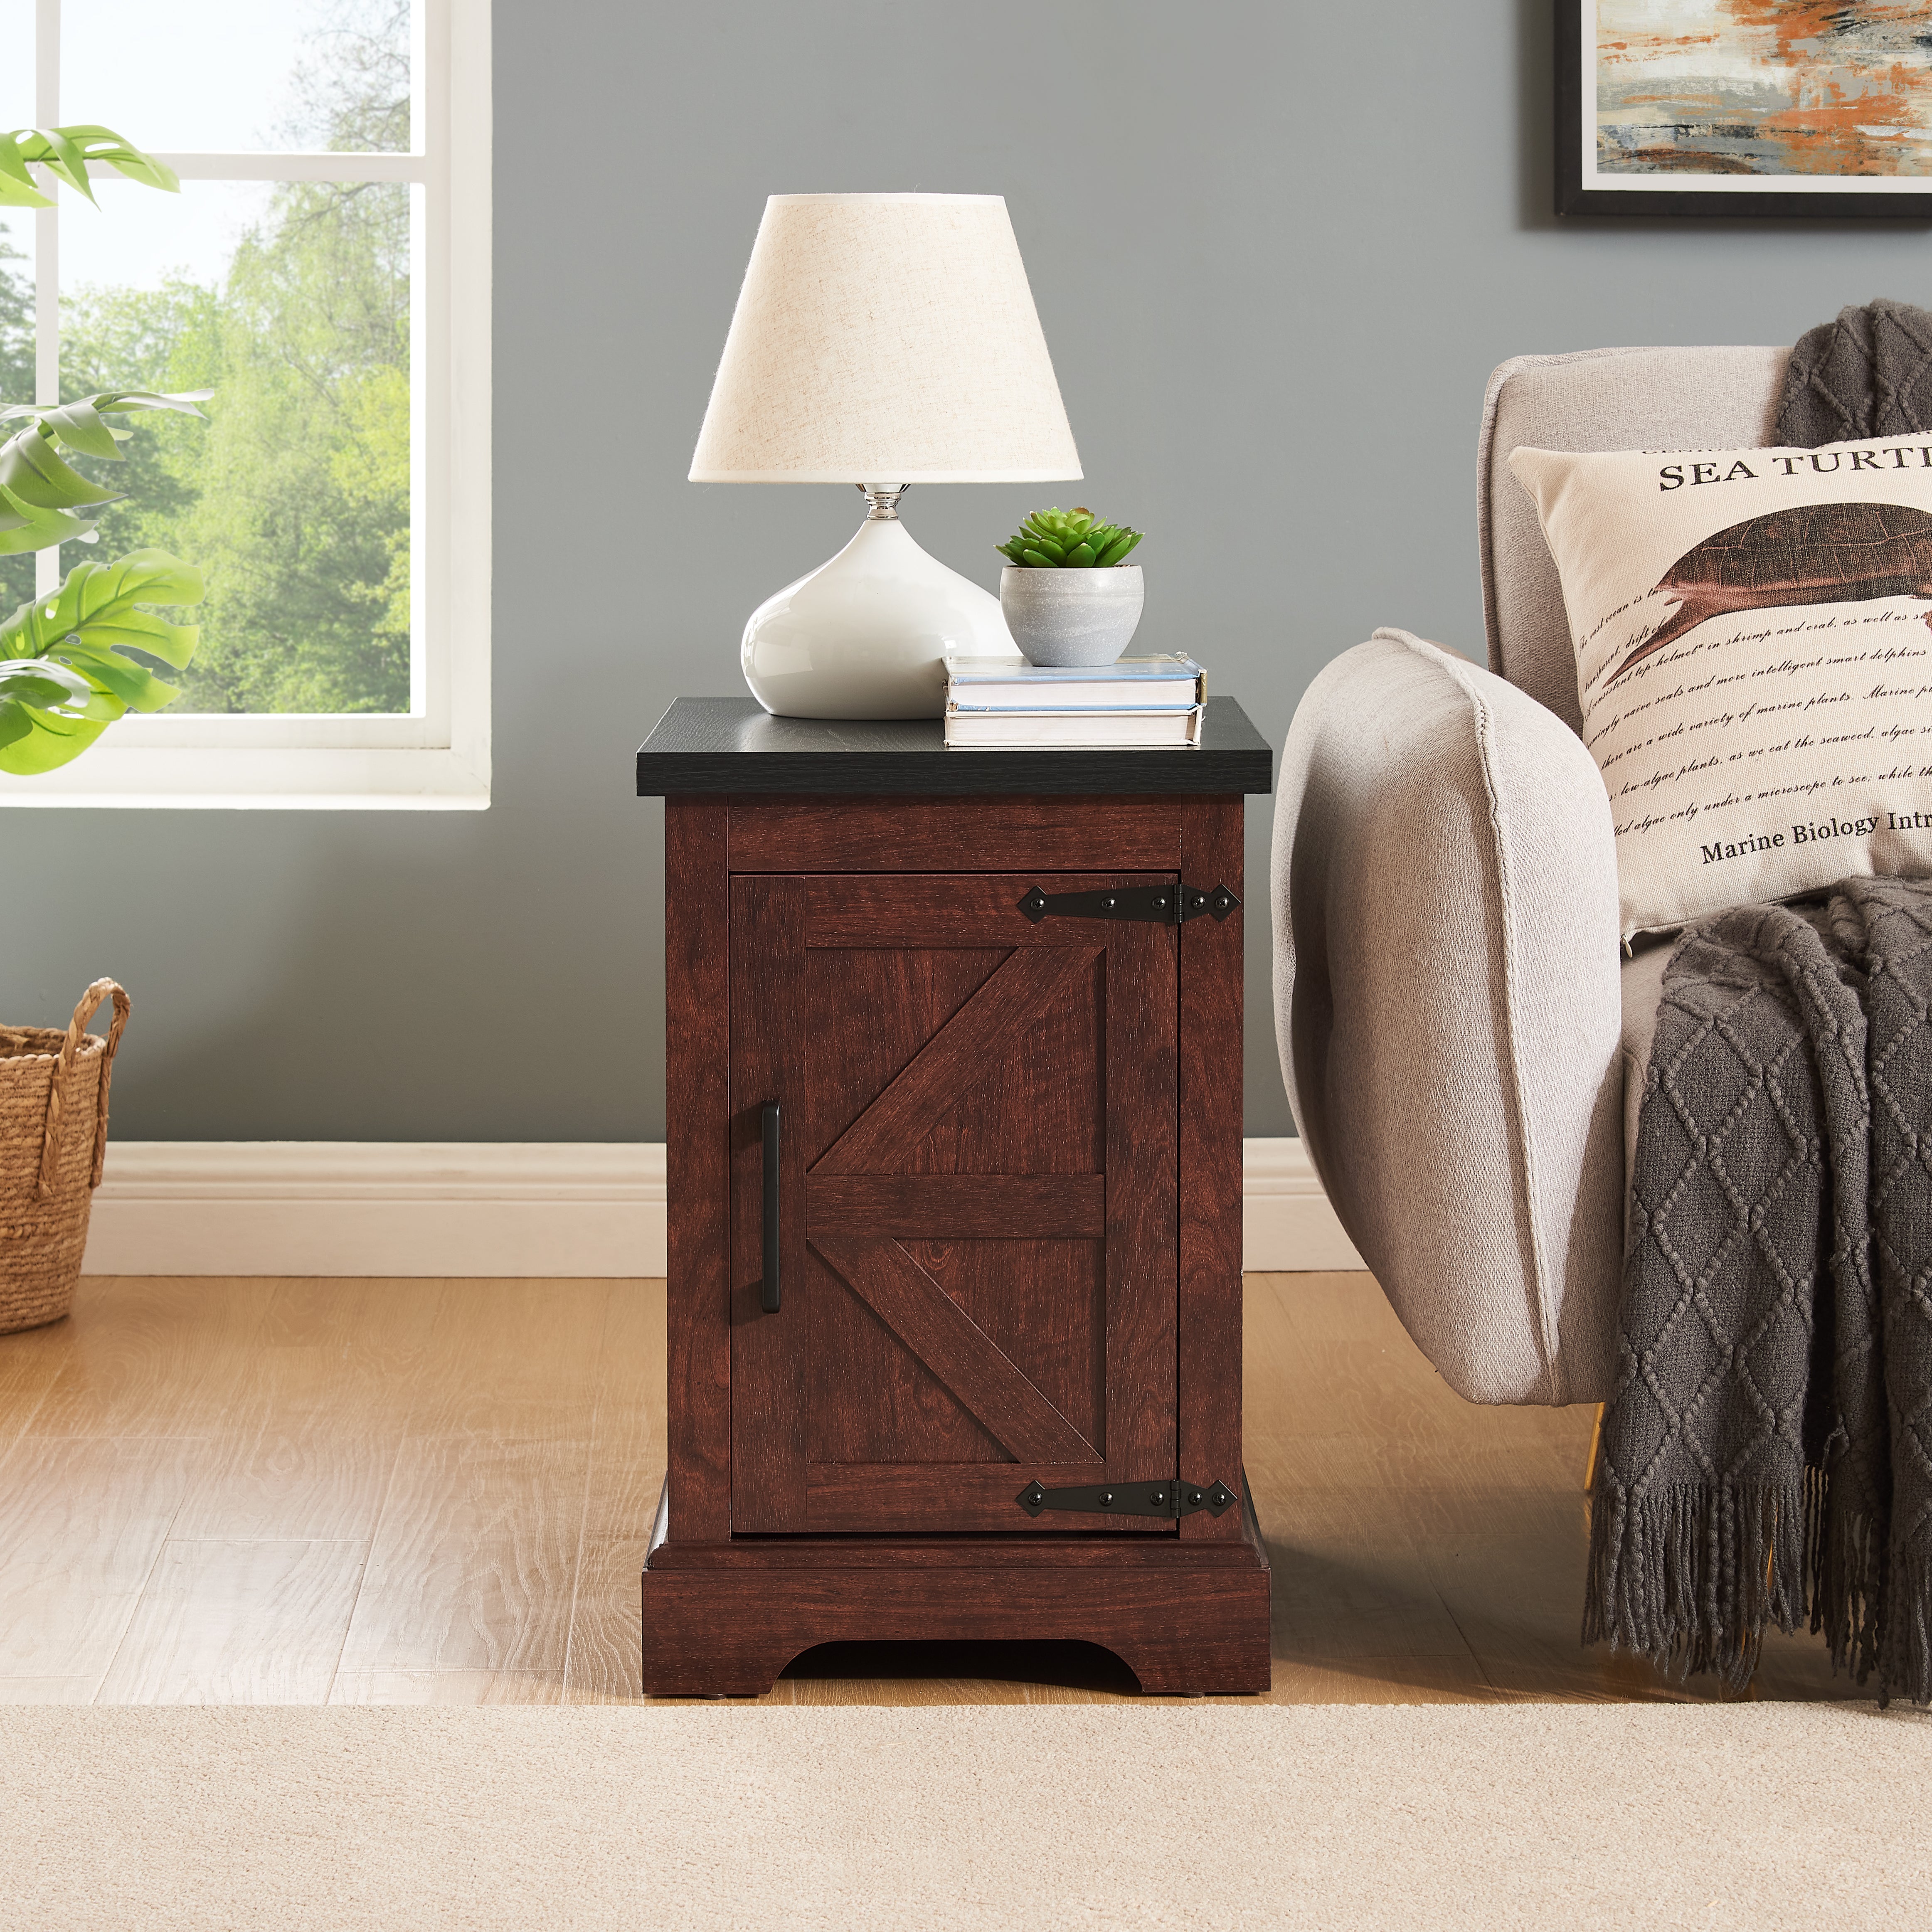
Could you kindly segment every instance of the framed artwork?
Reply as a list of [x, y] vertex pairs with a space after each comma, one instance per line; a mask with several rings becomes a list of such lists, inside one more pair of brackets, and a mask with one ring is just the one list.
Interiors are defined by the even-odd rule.
[[1932, 8], [1915, 4], [1844, 4], [1844, 0], [1556, 0], [1557, 208], [1558, 214], [1932, 220]]

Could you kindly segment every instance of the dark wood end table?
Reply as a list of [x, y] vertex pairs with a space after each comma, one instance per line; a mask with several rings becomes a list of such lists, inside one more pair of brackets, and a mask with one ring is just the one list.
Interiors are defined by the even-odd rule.
[[832, 1640], [1079, 1638], [1112, 1648], [1150, 1692], [1258, 1692], [1269, 1685], [1268, 1568], [1240, 1463], [1243, 795], [1271, 788], [1270, 752], [1232, 699], [1212, 699], [1201, 748], [1168, 752], [946, 752], [937, 722], [844, 723], [770, 718], [749, 700], [678, 700], [638, 753], [638, 793], [665, 796], [669, 1263], [668, 1470], [643, 1580], [643, 1688], [647, 1694], [755, 1694], [805, 1648]]

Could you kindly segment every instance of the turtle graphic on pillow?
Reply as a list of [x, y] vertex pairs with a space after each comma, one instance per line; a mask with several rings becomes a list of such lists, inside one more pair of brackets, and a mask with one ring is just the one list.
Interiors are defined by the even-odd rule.
[[1900, 595], [1932, 599], [1932, 513], [1888, 503], [1847, 502], [1792, 508], [1761, 515], [1727, 527], [1700, 542], [1666, 571], [1652, 592], [1673, 594], [1684, 601], [1658, 628], [1630, 652], [1605, 684], [1613, 682], [1636, 664], [1712, 616], [1749, 609], [1875, 600]]

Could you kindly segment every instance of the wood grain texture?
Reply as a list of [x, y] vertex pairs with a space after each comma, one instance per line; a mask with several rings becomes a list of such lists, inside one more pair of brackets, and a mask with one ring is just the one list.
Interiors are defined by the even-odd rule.
[[[1242, 1302], [1243, 910], [1238, 908], [1225, 921], [1198, 916], [1181, 929], [1178, 1068], [1179, 1331], [1178, 1339], [1180, 1469], [1190, 1481], [1220, 1480], [1239, 1490], [1242, 1459]], [[1238, 898], [1243, 895], [1243, 801], [1238, 798], [1186, 801], [1184, 875], [1190, 885], [1226, 884]], [[1183, 1540], [1232, 1540], [1238, 1534], [1235, 1510], [1216, 1518], [1203, 1511], [1183, 1520]]]
[[[730, 1176], [730, 1522], [736, 1533], [788, 1533], [809, 1528], [806, 1496], [811, 1299], [806, 1260], [803, 1187], [811, 1149], [804, 1126], [803, 893], [796, 881], [754, 876], [731, 881]], [[763, 1107], [775, 1102], [782, 1108], [779, 1184], [781, 1307], [765, 1310]]]
[[[253, 1341], [274, 1293], [274, 1284], [252, 1279], [137, 1277], [84, 1280], [69, 1317], [45, 1332], [64, 1340], [60, 1366], [34, 1412], [30, 1426], [37, 1435], [208, 1437], [222, 1430], [244, 1384]], [[111, 1295], [115, 1312], [111, 1322], [98, 1318], [101, 1300]]]
[[705, 799], [668, 799], [664, 808], [668, 1268], [674, 1291], [668, 1301], [667, 1375], [675, 1395], [669, 1445], [670, 1468], [683, 1523], [704, 1538], [728, 1534], [730, 1522], [731, 1250], [729, 1058], [728, 814], [725, 806]]
[[[65, 1363], [71, 1345], [72, 1316], [67, 1320], [32, 1330], [19, 1331], [0, 1339], [0, 1460], [17, 1437], [27, 1429]], [[90, 1281], [82, 1294], [90, 1300], [98, 1286]]]
[[[368, 1539], [373, 1532], [411, 1413], [422, 1395], [431, 1340], [445, 1294], [437, 1280], [317, 1280], [281, 1283], [270, 1300], [257, 1335], [251, 1368], [215, 1450], [198, 1474], [170, 1534], [174, 1540]], [[538, 1358], [538, 1372], [567, 1376], [568, 1364]], [[488, 1298], [472, 1311], [488, 1326], [492, 1311]]]
[[1118, 926], [1106, 948], [1105, 1103], [1107, 1186], [1105, 1306], [1105, 1454], [1108, 1476], [1124, 1482], [1180, 1475], [1192, 1481], [1212, 1478], [1179, 1466], [1177, 1419], [1177, 931], [1153, 925]]
[[417, 1388], [406, 1410], [411, 1436], [572, 1440], [587, 1438], [592, 1430], [601, 1339], [613, 1283], [606, 1279], [558, 1280], [548, 1289], [548, 1320], [532, 1324], [523, 1285], [512, 1278], [444, 1284], [436, 1298], [425, 1360], [416, 1377]]
[[819, 1533], [916, 1532], [932, 1526], [980, 1535], [1036, 1533], [1044, 1538], [1082, 1532], [1126, 1539], [1174, 1538], [1174, 1525], [1167, 1519], [1056, 1510], [1031, 1518], [1018, 1505], [1018, 1493], [1030, 1480], [1052, 1488], [1091, 1485], [1106, 1479], [1103, 1466], [1090, 1457], [1070, 1462], [997, 1460], [952, 1462], [812, 1462], [807, 1468], [809, 1520]]
[[1038, 1640], [1088, 1640], [1114, 1651], [1150, 1691], [1185, 1694], [1260, 1692], [1269, 1687], [1266, 1573], [1260, 1569], [1064, 1570], [1044, 1567], [1003, 1570], [990, 1566], [947, 1573], [943, 1599], [922, 1576], [889, 1570], [644, 1571], [643, 1688], [655, 1695], [758, 1695], [770, 1690], [783, 1667], [814, 1644], [838, 1640], [883, 1642], [944, 1637], [969, 1644], [1010, 1638], [1017, 1629]]
[[1174, 874], [1114, 869], [1045, 874], [1012, 870], [1009, 855], [990, 843], [982, 850], [983, 869], [974, 874], [929, 872], [807, 878], [807, 944], [815, 947], [945, 947], [1057, 948], [1102, 944], [1124, 923], [1052, 913], [1035, 923], [1021, 909], [1021, 900], [1045, 878], [1055, 893], [1084, 893], [1172, 886]]
[[837, 1233], [872, 1237], [904, 1235], [951, 1239], [1099, 1238], [1106, 1235], [1106, 1178], [1096, 1174], [808, 1174], [806, 1189], [808, 1238]]
[[473, 1670], [557, 1683], [562, 1676], [587, 1487], [589, 1442], [506, 1440], [467, 1435], [411, 1438], [400, 1452], [342, 1648], [340, 1667], [347, 1670]]
[[340, 1632], [347, 1625], [359, 1586], [368, 1545], [361, 1540], [171, 1540], [164, 1548], [97, 1698], [103, 1703], [226, 1703], [321, 1704], [328, 1700], [341, 1649]]
[[[1176, 940], [1171, 928], [1105, 920], [1034, 926], [1016, 910], [1027, 880], [992, 870], [844, 878], [742, 874], [731, 884], [734, 1120], [734, 1525], [740, 1532], [1042, 1530], [1013, 1500], [1029, 1477], [1057, 1487], [1101, 1476], [1129, 1482], [1174, 1473]], [[809, 1190], [850, 1180], [854, 1190], [809, 1196], [808, 1252], [800, 1257], [793, 1210], [784, 1232], [786, 1305], [766, 1313], [758, 1300], [762, 1152], [752, 1133], [754, 1110], [770, 1097], [785, 1109], [785, 1199], [802, 1157]], [[1078, 1186], [1080, 1218], [1016, 1226], [988, 1216], [1001, 1190], [1021, 1187], [1048, 1202]], [[830, 1212], [890, 1202], [898, 1220], [885, 1240], [825, 1222]], [[1136, 1536], [1172, 1534], [1170, 1523], [1098, 1512], [1069, 1528]]]
[[[1415, 1350], [1367, 1275], [1249, 1276], [1246, 1286], [1246, 1461], [1273, 1568], [1273, 1702], [1390, 1703], [1526, 1699], [1706, 1700], [1721, 1694], [1708, 1679], [1681, 1684], [1576, 1639], [1586, 1543], [1576, 1487], [1592, 1412], [1478, 1408], [1458, 1400]], [[476, 1357], [453, 1322], [434, 1325], [416, 1362], [376, 1294], [363, 1304], [372, 1384], [391, 1384], [391, 1413], [448, 1369], [525, 1352], [559, 1378], [550, 1406], [562, 1414], [595, 1406], [589, 1443], [502, 1444], [500, 1474], [466, 1459], [498, 1452], [474, 1436], [432, 1471], [412, 1445], [381, 1573], [364, 1572], [352, 1612], [325, 1591], [281, 1628], [306, 1654], [344, 1644], [350, 1617], [385, 1638], [370, 1661], [346, 1658], [329, 1689], [338, 1701], [631, 1701], [639, 1696], [640, 1574], [663, 1466], [658, 1284], [615, 1283], [602, 1304], [561, 1293], [568, 1283], [424, 1283], [441, 1310], [488, 1288], [476, 1305], [498, 1338]], [[239, 1388], [277, 1376], [272, 1350], [332, 1346], [326, 1284], [212, 1282], [203, 1309], [175, 1298], [198, 1286], [95, 1278], [83, 1282], [75, 1317], [40, 1334], [37, 1384], [79, 1360], [122, 1365], [92, 1388], [94, 1434], [19, 1430], [0, 1458], [0, 1700], [85, 1702], [115, 1669], [159, 1685], [166, 1670], [128, 1636], [184, 1502], [248, 1424], [246, 1402], [208, 1408], [189, 1367], [175, 1388], [176, 1418], [148, 1369], [169, 1327], [196, 1335], [218, 1363], [233, 1351]], [[766, 1693], [770, 1701], [900, 1702], [1024, 1693], [1030, 1702], [1105, 1701], [1137, 1692], [1126, 1666], [1090, 1647], [1006, 1641], [803, 1651]], [[1866, 1698], [1810, 1639], [1772, 1639], [1751, 1694], [1761, 1699]], [[877, 1567], [900, 1570], [948, 1561], [938, 1541], [880, 1540]], [[1150, 1558], [1142, 1538], [1087, 1539], [1083, 1562], [1130, 1567]], [[233, 1600], [202, 1634], [177, 1625], [177, 1656], [221, 1654]], [[1156, 1544], [1193, 1565], [1243, 1557], [1240, 1546], [1178, 1542], [1170, 1532]], [[264, 1694], [256, 1659], [221, 1677], [214, 1694], [244, 1700]], [[996, 1538], [1007, 1568], [1071, 1538]], [[688, 1558], [719, 1568], [743, 1560], [730, 1544]], [[134, 1420], [159, 1426], [148, 1438], [115, 1432]], [[800, 1539], [788, 1560], [811, 1568], [810, 1539]], [[582, 1345], [554, 1346], [559, 1328], [582, 1332]], [[516, 1400], [526, 1414], [540, 1393], [528, 1381]], [[164, 1633], [166, 1617], [146, 1612], [142, 1630]]]
[[990, 850], [1002, 869], [1096, 872], [1114, 868], [1169, 872], [1180, 866], [1182, 837], [1180, 813], [1169, 800], [1130, 797], [1072, 800], [1048, 796], [944, 800], [813, 799], [731, 807], [729, 859], [733, 872], [874, 873], [982, 871]]
[[[886, 1325], [974, 1416], [1012, 1459], [1018, 1462], [1093, 1465], [1096, 1475], [1104, 1464], [1100, 1454], [897, 1241], [820, 1235], [812, 1244]], [[947, 1527], [943, 1509], [938, 1519], [914, 1520], [901, 1526], [932, 1529]]]
[[516, 1673], [476, 1670], [353, 1670], [338, 1671], [328, 1700], [332, 1704], [439, 1706], [446, 1707], [500, 1703], [545, 1705], [563, 1702], [562, 1688], [545, 1680]]
[[0, 1677], [104, 1677], [112, 1664], [206, 1445], [182, 1438], [28, 1435], [19, 1440], [0, 1466]]
[[101, 1679], [97, 1676], [0, 1677], [0, 1705], [86, 1705], [94, 1702]]
[[[908, 1148], [923, 1138], [980, 1082], [995, 1076], [1015, 1047], [1016, 1035], [1090, 968], [1093, 949], [1063, 946], [1016, 948], [838, 1138], [812, 1163], [814, 1175], [851, 1174], [892, 1170]], [[815, 1016], [818, 1024], [854, 1024], [859, 1015]]]

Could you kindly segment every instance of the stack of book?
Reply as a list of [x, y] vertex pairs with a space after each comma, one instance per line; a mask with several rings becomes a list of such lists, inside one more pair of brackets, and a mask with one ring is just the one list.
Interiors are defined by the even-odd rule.
[[1036, 667], [1016, 660], [946, 656], [947, 698], [944, 740], [949, 748], [1036, 749], [1186, 747], [1198, 745], [1205, 693], [1203, 669], [1184, 653], [1122, 658], [1111, 666], [1085, 668]]

